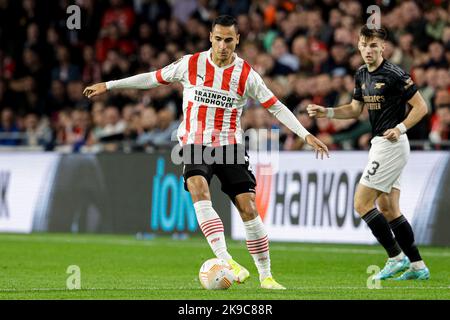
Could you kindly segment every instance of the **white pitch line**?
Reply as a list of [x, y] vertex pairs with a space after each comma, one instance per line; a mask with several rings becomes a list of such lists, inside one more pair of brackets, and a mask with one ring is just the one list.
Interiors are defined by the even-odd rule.
[[[12, 235], [7, 237], [6, 241], [10, 239], [20, 241], [61, 243], [72, 244], [111, 244], [125, 246], [160, 246], [179, 247], [206, 248], [208, 244], [199, 243], [185, 242], [182, 240], [175, 240], [163, 244], [157, 241], [147, 240], [105, 239], [79, 239], [75, 238], [69, 239], [62, 237], [55, 236], [47, 237], [34, 236], [29, 238], [21, 236], [16, 236]], [[293, 247], [289, 246], [285, 246], [277, 242], [271, 242], [272, 251], [294, 251], [331, 253], [354, 254], [368, 254], [373, 255], [384, 254], [384, 251], [380, 249], [367, 249], [333, 248], [328, 248], [324, 247], [307, 245], [306, 247], [302, 247], [303, 243], [299, 243], [299, 246]], [[450, 252], [433, 252], [424, 248], [420, 250], [425, 256], [442, 257], [450, 257]], [[247, 250], [246, 246], [233, 243], [228, 244], [228, 248]]]

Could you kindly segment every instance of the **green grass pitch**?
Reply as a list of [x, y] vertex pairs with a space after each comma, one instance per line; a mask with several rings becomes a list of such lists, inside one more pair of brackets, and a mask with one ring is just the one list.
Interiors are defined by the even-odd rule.
[[[248, 268], [252, 277], [243, 285], [234, 284], [228, 291], [208, 291], [201, 288], [198, 279], [198, 272], [203, 261], [213, 257], [205, 238], [195, 237], [184, 240], [174, 240], [169, 237], [158, 237], [152, 240], [137, 240], [130, 236], [49, 234], [37, 234], [28, 235], [0, 234], [0, 299], [151, 299], [166, 300], [213, 299], [260, 300], [281, 299], [285, 300], [328, 299], [450, 299], [450, 248], [421, 247], [421, 252], [431, 272], [431, 279], [427, 281], [382, 281], [380, 289], [367, 289], [367, 268], [371, 265], [384, 266], [385, 254], [379, 246], [288, 243], [270, 243], [273, 276], [289, 289], [281, 292], [260, 289], [255, 266], [243, 242], [228, 240], [229, 251], [236, 260]], [[81, 276], [81, 290], [67, 290], [66, 280], [71, 275], [65, 272], [70, 265], [79, 265]]]

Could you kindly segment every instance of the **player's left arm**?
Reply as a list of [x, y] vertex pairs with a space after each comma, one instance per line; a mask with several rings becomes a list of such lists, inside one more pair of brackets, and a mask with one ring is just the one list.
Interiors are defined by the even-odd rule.
[[328, 148], [324, 143], [308, 132], [293, 113], [281, 102], [280, 102], [268, 88], [260, 76], [253, 70], [251, 70], [246, 90], [247, 94], [252, 98], [257, 100], [283, 124], [302, 139], [315, 150], [317, 159], [320, 154], [321, 160], [325, 154], [329, 158]]
[[391, 141], [396, 141], [399, 139], [400, 135], [406, 133], [408, 129], [412, 128], [415, 125], [427, 114], [428, 110], [426, 103], [422, 96], [415, 86], [409, 77], [405, 82], [403, 89], [405, 89], [405, 94], [412, 96], [408, 101], [408, 103], [412, 108], [405, 120], [400, 123], [394, 128], [389, 129], [385, 131], [383, 136], [387, 139]]

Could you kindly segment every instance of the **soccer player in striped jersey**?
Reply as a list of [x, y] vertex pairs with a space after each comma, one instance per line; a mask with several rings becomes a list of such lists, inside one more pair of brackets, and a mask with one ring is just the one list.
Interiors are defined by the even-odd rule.
[[[114, 89], [136, 88], [147, 89], [179, 81], [183, 86], [183, 111], [184, 119], [178, 128], [177, 135], [179, 142], [182, 146], [184, 164], [183, 173], [186, 190], [190, 192], [199, 224], [211, 248], [217, 257], [228, 262], [233, 269], [237, 282], [242, 283], [250, 276], [248, 270], [233, 260], [227, 249], [222, 221], [212, 205], [209, 184], [213, 174], [218, 177], [222, 186], [222, 191], [228, 195], [239, 211], [245, 227], [248, 250], [252, 256], [258, 270], [261, 287], [265, 289], [285, 289], [282, 285], [275, 281], [271, 273], [268, 236], [263, 223], [256, 209], [255, 198], [256, 179], [249, 165], [249, 160], [243, 147], [243, 137], [239, 120], [249, 97], [256, 100], [291, 130], [306, 141], [316, 151], [316, 158], [328, 155], [328, 149], [322, 142], [308, 132], [286, 106], [277, 99], [250, 65], [235, 53], [236, 45], [240, 42], [236, 21], [232, 16], [219, 16], [214, 20], [210, 34], [211, 48], [207, 51], [187, 55], [175, 62], [159, 70], [119, 80], [96, 84], [85, 89], [84, 94], [90, 98]], [[200, 163], [195, 157], [206, 153], [225, 155], [232, 149], [232, 161], [227, 160], [208, 164], [202, 156]]]
[[[368, 108], [373, 135], [368, 163], [360, 180], [354, 199], [355, 208], [369, 227], [376, 238], [385, 249], [389, 257], [385, 266], [374, 278], [382, 280], [392, 278], [401, 271], [406, 271], [395, 279], [400, 280], [420, 279], [427, 280], [430, 274], [414, 242], [414, 233], [407, 219], [401, 214], [399, 206], [401, 173], [408, 160], [410, 150], [406, 131], [419, 122], [427, 112], [427, 106], [412, 79], [402, 69], [383, 58], [383, 54], [387, 32], [384, 28], [372, 29], [365, 25], [361, 28], [358, 46], [365, 64], [358, 69], [355, 76], [355, 88], [352, 103], [334, 108], [328, 108], [311, 104], [307, 108], [310, 117], [326, 117], [339, 119], [358, 118], [364, 106]], [[406, 103], [413, 108], [406, 116]]]

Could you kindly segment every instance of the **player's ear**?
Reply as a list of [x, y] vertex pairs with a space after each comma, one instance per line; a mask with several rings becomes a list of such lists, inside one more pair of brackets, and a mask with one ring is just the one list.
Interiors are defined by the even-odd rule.
[[213, 35], [211, 31], [210, 33], [210, 40], [211, 44], [213, 40]]
[[237, 34], [236, 38], [237, 38], [236, 44], [239, 44], [240, 36], [240, 34]]

